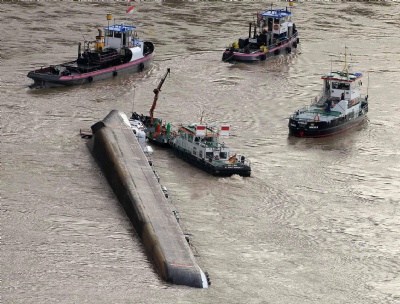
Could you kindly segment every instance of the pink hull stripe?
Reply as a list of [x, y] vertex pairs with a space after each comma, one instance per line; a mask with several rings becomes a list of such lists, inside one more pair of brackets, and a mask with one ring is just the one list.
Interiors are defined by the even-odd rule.
[[105, 69], [88, 73], [85, 73], [78, 76], [63, 76], [58, 79], [61, 80], [65, 80], [63, 81], [73, 80], [77, 80], [91, 76], [94, 77], [92, 76], [103, 74], [109, 72], [116, 71], [133, 66], [139, 64], [148, 60], [152, 58], [154, 54], [154, 52], [146, 57], [144, 57], [138, 60], [124, 64], [120, 65], [116, 67], [112, 67]]
[[[297, 37], [293, 38], [286, 43], [272, 49], [270, 49], [266, 52], [263, 52], [261, 51], [257, 53], [253, 54], [245, 54], [236, 52], [232, 52], [234, 53], [234, 56], [243, 57], [257, 57], [264, 54], [273, 52], [278, 49], [280, 49], [287, 46], [296, 41]], [[225, 51], [225, 53], [229, 53], [229, 51]]]

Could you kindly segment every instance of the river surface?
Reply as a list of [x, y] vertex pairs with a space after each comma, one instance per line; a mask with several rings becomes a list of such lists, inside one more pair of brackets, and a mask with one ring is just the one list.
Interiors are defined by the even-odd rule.
[[[102, 81], [78, 87], [35, 90], [27, 88], [32, 82], [26, 75], [30, 69], [75, 59], [78, 41], [94, 40], [98, 28], [106, 26], [106, 13], [125, 19], [126, 3], [122, 2], [1, 2], [1, 132], [1, 261], [2, 269], [1, 302], [6, 303], [203, 303], [400, 303], [400, 99], [400, 4], [396, 2], [346, 2], [308, 1], [295, 4], [292, 15], [300, 34], [299, 48], [289, 55], [281, 55], [259, 64], [225, 63], [221, 61], [223, 49], [248, 33], [248, 23], [258, 11], [269, 8], [270, 4], [259, 1], [222, 2], [186, 2], [182, 1], [136, 2], [133, 17], [141, 36], [155, 43], [156, 53], [151, 69], [139, 74]], [[154, 114], [174, 124], [198, 122], [202, 111], [208, 124], [231, 124], [232, 136], [225, 141], [233, 151], [245, 154], [252, 163], [252, 177], [212, 177], [174, 157], [171, 151], [156, 147], [153, 159], [164, 185], [169, 189], [173, 204], [179, 211], [183, 228], [190, 235], [198, 263], [210, 275], [212, 284], [207, 290], [167, 284], [159, 276], [146, 254], [139, 238], [79, 133], [104, 117], [113, 109], [147, 114], [153, 101], [153, 91], [168, 68], [172, 70], [164, 85]], [[347, 133], [325, 139], [301, 139], [288, 137], [288, 117], [295, 110], [309, 104], [322, 88], [321, 76], [332, 69], [341, 71], [345, 45], [350, 53], [351, 71], [363, 73], [363, 94], [369, 93], [369, 118], [359, 127]], [[273, 7], [285, 7], [287, 2], [276, 2]]]

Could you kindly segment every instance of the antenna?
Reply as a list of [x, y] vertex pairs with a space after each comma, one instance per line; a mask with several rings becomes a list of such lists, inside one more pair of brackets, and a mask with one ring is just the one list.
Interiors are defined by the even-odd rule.
[[345, 57], [344, 62], [344, 66], [342, 72], [343, 73], [344, 73], [348, 75], [347, 59], [347, 48], [345, 45], [345, 51], [344, 55]]
[[204, 111], [205, 111], [204, 109], [201, 113], [200, 119], [200, 123], [201, 125], [203, 121]]

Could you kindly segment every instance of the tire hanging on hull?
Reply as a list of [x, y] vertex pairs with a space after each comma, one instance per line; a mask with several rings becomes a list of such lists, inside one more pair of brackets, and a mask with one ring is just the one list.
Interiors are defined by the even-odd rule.
[[143, 62], [139, 64], [139, 71], [141, 71], [141, 73], [144, 69], [144, 63]]

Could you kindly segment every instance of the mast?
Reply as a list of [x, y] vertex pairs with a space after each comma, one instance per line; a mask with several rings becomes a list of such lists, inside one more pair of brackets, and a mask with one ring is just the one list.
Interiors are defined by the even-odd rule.
[[153, 90], [154, 94], [155, 94], [152, 106], [149, 112], [150, 114], [150, 123], [153, 124], [153, 113], [156, 107], [156, 105], [158, 98], [159, 93], [161, 90], [161, 88], [166, 78], [170, 72], [170, 68], [167, 68], [167, 72], [166, 73], [161, 80], [157, 88]]
[[347, 48], [345, 45], [345, 51], [344, 55], [345, 57], [344, 62], [344, 66], [343, 68], [342, 73], [346, 73], [348, 75], [347, 60]]

